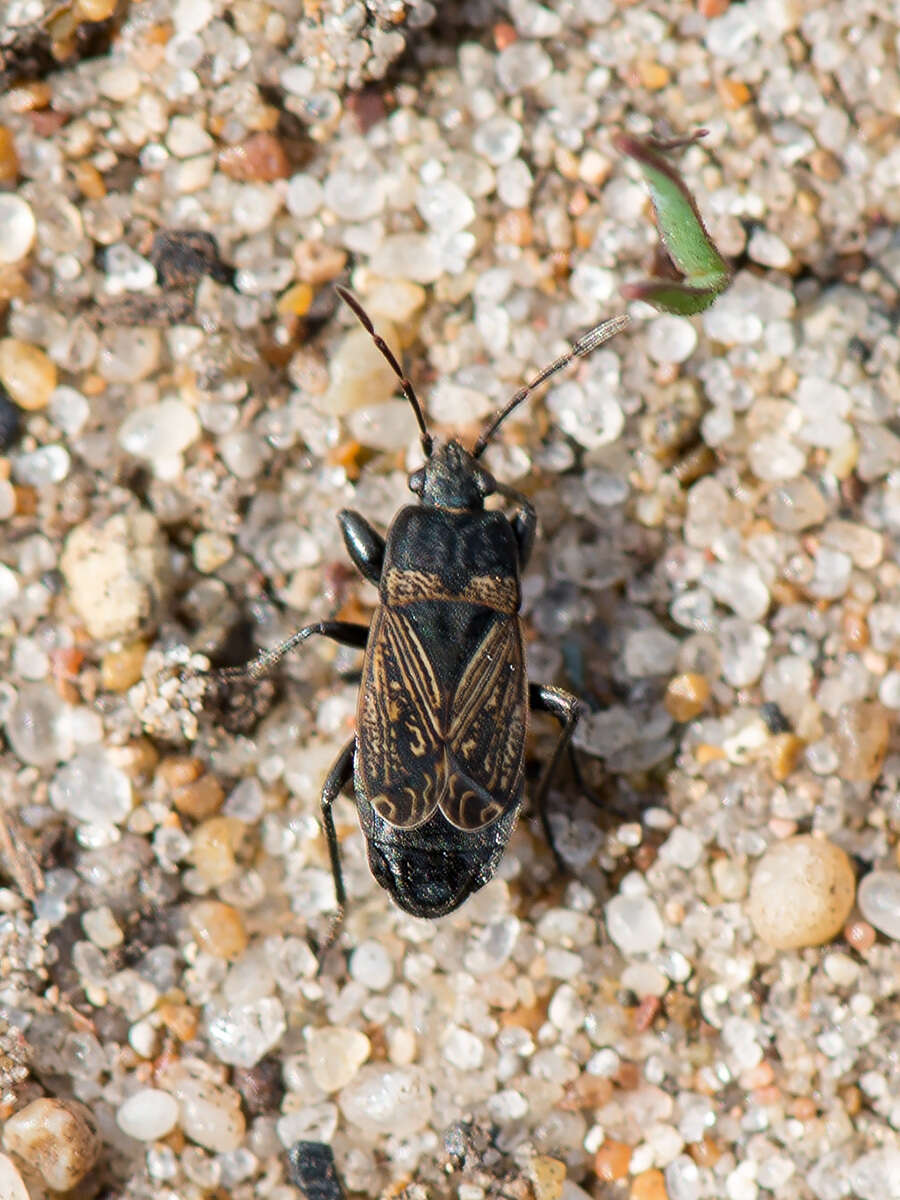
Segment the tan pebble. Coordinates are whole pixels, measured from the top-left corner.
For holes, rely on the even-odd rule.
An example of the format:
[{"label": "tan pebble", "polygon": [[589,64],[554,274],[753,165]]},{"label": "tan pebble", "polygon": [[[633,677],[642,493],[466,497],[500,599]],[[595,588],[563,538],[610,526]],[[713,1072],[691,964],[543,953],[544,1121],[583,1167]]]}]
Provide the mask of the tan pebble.
[{"label": "tan pebble", "polygon": [[116,0],[77,0],[76,8],[79,19],[86,21],[104,21],[113,16],[116,8]]},{"label": "tan pebble", "polygon": [[189,916],[190,927],[201,949],[217,957],[233,960],[239,957],[247,947],[248,939],[243,920],[239,912],[232,906],[220,901],[203,900],[195,904]]},{"label": "tan pebble", "polygon": [[162,1024],[181,1042],[191,1041],[195,1036],[199,1025],[197,1011],[187,1004],[166,1003],[160,1004],[157,1011]]},{"label": "tan pebble", "polygon": [[[239,844],[245,828],[244,823],[233,817],[211,817],[195,829],[192,838],[192,860],[203,880],[211,887],[216,887],[233,877],[236,871],[235,850]],[[192,787],[196,789],[202,780],[198,780]]]},{"label": "tan pebble", "polygon": [[640,1173],[634,1178],[629,1195],[631,1200],[667,1200],[668,1195],[662,1170],[654,1168]]},{"label": "tan pebble", "polygon": [[57,383],[57,367],[40,348],[16,338],[5,338],[0,341],[0,379],[13,400],[26,411],[37,411],[45,408]]},{"label": "tan pebble", "polygon": [[694,749],[694,755],[699,765],[703,766],[715,761],[721,761],[726,759],[727,755],[724,749],[720,746],[713,745],[708,743],[699,743]]},{"label": "tan pebble", "polygon": [[204,821],[218,812],[224,799],[224,789],[216,777],[210,773],[205,773],[195,780],[176,789],[173,794],[173,803],[178,812],[195,820]]},{"label": "tan pebble", "polygon": [[164,784],[171,788],[181,787],[196,780],[204,772],[204,766],[201,760],[187,755],[172,755],[162,760],[159,767],[159,774]]},{"label": "tan pebble", "polygon": [[686,722],[697,716],[705,707],[710,697],[710,686],[708,680],[702,675],[694,673],[685,673],[672,678],[667,687],[664,702],[667,711],[677,722]]},{"label": "tan pebble", "polygon": [[410,328],[416,314],[426,302],[426,290],[420,285],[406,280],[392,279],[376,283],[367,293],[367,304],[369,312],[377,316],[379,321],[385,319],[396,323],[401,336],[410,336]]},{"label": "tan pebble", "polygon": [[842,178],[844,171],[840,161],[833,153],[825,149],[817,148],[810,153],[809,161],[811,170],[815,176],[828,182],[835,182]]},{"label": "tan pebble", "polygon": [[727,10],[729,6],[730,0],[698,0],[698,11],[700,15],[708,19],[714,18],[723,15]]},{"label": "tan pebble", "polygon": [[520,247],[530,245],[533,239],[533,225],[530,213],[526,210],[509,210],[501,216],[495,227],[495,239],[498,243],[515,245]]},{"label": "tan pebble", "polygon": [[197,535],[192,546],[194,562],[198,570],[206,574],[212,574],[229,561],[233,554],[234,548],[233,541],[228,535],[214,532],[208,532]]},{"label": "tan pebble", "polygon": [[546,1155],[538,1155],[531,1160],[528,1167],[528,1172],[531,1179],[535,1200],[558,1200],[562,1194],[566,1176],[566,1166],[564,1162]]},{"label": "tan pebble", "polygon": [[300,241],[294,248],[293,257],[300,281],[316,287],[332,281],[338,277],[345,267],[347,256],[343,250],[315,240]]},{"label": "tan pebble", "polygon": [[86,199],[95,200],[101,199],[106,195],[107,189],[103,177],[94,165],[88,162],[79,162],[72,165],[73,178],[79,190]]},{"label": "tan pebble", "polygon": [[751,878],[748,905],[749,916],[758,936],[764,941],[779,949],[791,949],[824,944],[840,933],[854,903],[856,880],[850,859],[844,851],[826,839],[809,835],[799,835],[777,843],[770,847],[756,865]]},{"label": "tan pebble", "polygon": [[837,716],[834,739],[839,761],[839,773],[841,777],[852,782],[874,782],[880,774],[887,750],[890,733],[890,722],[886,710],[877,702],[872,701],[842,706]]},{"label": "tan pebble", "polygon": [[712,1167],[721,1158],[723,1151],[721,1146],[709,1136],[705,1136],[700,1142],[689,1144],[688,1152],[697,1165],[703,1167]]},{"label": "tan pebble", "polygon": [[20,163],[12,132],[8,127],[0,125],[0,184],[15,183],[19,173]]},{"label": "tan pebble", "polygon": [[806,745],[804,740],[789,732],[773,735],[770,745],[772,772],[775,779],[780,782],[786,779],[795,769],[801,757]]},{"label": "tan pebble", "polygon": [[44,81],[33,81],[10,89],[5,96],[5,107],[10,113],[22,114],[42,109],[50,105],[53,95],[52,88]]},{"label": "tan pebble", "polygon": [[314,297],[314,292],[311,285],[305,282],[296,284],[286,290],[279,298],[277,304],[277,309],[280,314],[287,316],[303,317],[308,312]]},{"label": "tan pebble", "polygon": [[287,177],[290,173],[290,163],[280,140],[270,132],[258,132],[250,135],[243,143],[226,147],[219,153],[218,160],[220,168],[224,174],[235,180],[269,182]]},{"label": "tan pebble", "polygon": [[54,1191],[69,1191],[92,1169],[98,1159],[101,1146],[93,1116],[87,1108],[78,1102],[44,1098],[34,1101],[8,1119],[4,1129],[4,1144],[7,1149],[37,1170],[47,1185]]},{"label": "tan pebble", "polygon": [[741,81],[725,78],[719,81],[717,88],[725,108],[732,111],[740,108],[750,100],[751,94],[749,87]]},{"label": "tan pebble", "polygon": [[[844,929],[844,936],[849,945],[860,954],[865,954],[874,944],[876,940],[876,933],[874,927],[868,922],[860,918],[849,921]],[[898,848],[898,862],[900,862],[900,848]]]},{"label": "tan pebble", "polygon": [[104,689],[113,692],[123,692],[134,685],[141,677],[143,665],[147,650],[146,642],[138,640],[104,655],[101,664],[101,681]]},{"label": "tan pebble", "polygon": [[[363,328],[353,328],[347,332],[330,361],[330,386],[320,405],[321,409],[343,417],[358,408],[371,406],[388,401],[393,397],[398,382],[394,373]],[[389,345],[394,343],[393,328],[388,322],[381,322],[379,332]]]},{"label": "tan pebble", "polygon": [[632,1152],[632,1147],[623,1142],[607,1139],[596,1153],[594,1157],[594,1170],[601,1182],[613,1182],[623,1179],[628,1175]]},{"label": "tan pebble", "polygon": [[637,72],[641,85],[651,91],[657,91],[667,86],[670,79],[670,73],[667,68],[657,62],[644,62],[638,64]]},{"label": "tan pebble", "polygon": [[582,1072],[566,1089],[565,1097],[558,1103],[561,1109],[571,1111],[603,1107],[612,1098],[613,1086],[611,1080],[605,1077]]}]

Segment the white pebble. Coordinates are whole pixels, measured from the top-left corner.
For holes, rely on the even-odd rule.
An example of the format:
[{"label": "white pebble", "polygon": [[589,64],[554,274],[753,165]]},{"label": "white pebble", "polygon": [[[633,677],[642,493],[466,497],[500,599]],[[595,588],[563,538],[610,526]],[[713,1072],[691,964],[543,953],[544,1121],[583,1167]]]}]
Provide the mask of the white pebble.
[{"label": "white pebble", "polygon": [[312,1030],[309,1037],[308,1050],[311,1073],[315,1084],[327,1093],[335,1092],[349,1084],[371,1053],[371,1042],[365,1034],[355,1029],[328,1026]]},{"label": "white pebble", "polygon": [[29,1192],[19,1172],[10,1158],[4,1154],[0,1154],[0,1197],[4,1200],[29,1200]]},{"label": "white pebble", "polygon": [[616,946],[627,956],[652,952],[661,944],[664,934],[664,926],[656,905],[652,899],[645,895],[626,895],[621,894],[612,898],[606,906],[606,923],[609,936]]},{"label": "white pebble", "polygon": [[481,1067],[484,1057],[484,1045],[481,1039],[467,1030],[455,1025],[451,1025],[444,1034],[442,1050],[444,1058],[453,1066],[462,1071],[475,1070]]},{"label": "white pebble", "polygon": [[900,871],[892,870],[879,870],[868,873],[861,881],[858,892],[858,904],[863,917],[875,928],[893,939],[900,939]]},{"label": "white pebble", "polygon": [[855,878],[850,860],[844,851],[824,838],[800,834],[777,843],[770,847],[756,865],[751,878],[748,910],[751,921],[759,937],[776,948],[788,949],[825,944],[839,933],[848,917],[854,902]]},{"label": "white pebble", "polygon": [[178,1104],[174,1097],[167,1092],[153,1088],[145,1088],[133,1094],[119,1108],[116,1114],[117,1123],[125,1134],[140,1141],[154,1141],[166,1136],[175,1126],[178,1118]]},{"label": "white pebble", "polygon": [[30,251],[36,235],[36,222],[33,212],[26,201],[14,193],[0,193],[0,264],[5,265],[21,261]]},{"label": "white pebble", "polygon": [[349,973],[353,979],[374,991],[383,991],[393,979],[393,967],[390,957],[379,941],[369,939],[360,943],[354,950],[349,961]]},{"label": "white pebble", "polygon": [[674,315],[665,314],[656,318],[649,324],[647,334],[647,347],[650,357],[659,363],[682,363],[693,353],[697,343],[697,333],[695,325],[685,318]]},{"label": "white pebble", "polygon": [[200,425],[194,410],[179,400],[167,399],[155,404],[138,409],[123,422],[119,434],[119,442],[127,452],[145,460],[166,460],[176,457],[200,436]]}]

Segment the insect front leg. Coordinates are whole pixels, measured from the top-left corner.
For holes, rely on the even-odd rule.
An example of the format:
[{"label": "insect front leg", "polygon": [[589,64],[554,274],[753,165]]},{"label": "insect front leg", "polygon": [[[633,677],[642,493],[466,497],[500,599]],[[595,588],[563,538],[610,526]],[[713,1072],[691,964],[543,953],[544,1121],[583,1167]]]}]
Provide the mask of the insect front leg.
[{"label": "insect front leg", "polygon": [[330,769],[323,786],[321,797],[322,822],[328,847],[336,900],[336,911],[324,943],[319,947],[318,954],[320,971],[326,954],[338,935],[343,920],[346,903],[346,897],[340,859],[340,851],[333,819],[332,809],[334,801],[353,779],[355,745],[355,737],[347,743]]},{"label": "insect front leg", "polygon": [[368,627],[350,622],[327,620],[304,626],[279,645],[271,649],[260,652],[254,659],[240,667],[224,668],[211,672],[218,680],[243,679],[255,680],[264,676],[284,657],[309,637],[318,634],[344,645],[364,649],[368,638]]},{"label": "insect front leg", "polygon": [[365,578],[377,586],[380,580],[385,551],[385,540],[368,522],[361,514],[352,510],[343,510],[339,513],[338,518],[346,548],[350,557]]},{"label": "insect front leg", "polygon": [[520,569],[525,567],[530,557],[535,539],[537,525],[537,516],[535,508],[528,499],[516,491],[498,482],[495,489],[497,493],[513,503],[517,508],[510,522],[518,547]]},{"label": "insect front leg", "polygon": [[571,740],[582,709],[581,702],[573,695],[555,687],[532,683],[529,687],[529,706],[531,711],[548,713],[557,719],[561,727],[554,752],[539,784],[535,802],[546,838],[560,870],[566,870],[566,865],[555,844],[547,812],[547,801],[551,784],[564,753],[569,752],[577,778],[580,782],[580,773],[571,750]]}]

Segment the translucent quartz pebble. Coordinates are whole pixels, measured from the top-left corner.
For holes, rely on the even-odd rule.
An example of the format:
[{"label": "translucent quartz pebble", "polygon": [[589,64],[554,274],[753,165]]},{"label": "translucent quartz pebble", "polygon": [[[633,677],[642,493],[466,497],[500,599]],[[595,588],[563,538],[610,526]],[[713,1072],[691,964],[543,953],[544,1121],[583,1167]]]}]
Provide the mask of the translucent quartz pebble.
[{"label": "translucent quartz pebble", "polygon": [[279,1042],[286,1028],[284,1010],[280,1000],[271,996],[264,996],[249,1003],[228,1006],[213,1015],[208,1027],[210,1045],[219,1059],[232,1065],[243,1067],[252,1067]]},{"label": "translucent quartz pebble", "polygon": [[364,1135],[388,1135],[399,1138],[405,1138],[425,1127],[431,1114],[431,1092],[422,1069],[416,1066],[397,1067],[384,1063],[364,1065],[352,1081],[341,1092],[339,1099],[340,1107],[347,1121],[357,1126]]},{"label": "translucent quartz pebble", "polygon": [[861,881],[858,892],[858,905],[863,916],[874,927],[891,938],[900,940],[900,871],[892,870],[881,870],[871,872]]},{"label": "translucent quartz pebble", "polygon": [[90,747],[60,767],[50,784],[49,793],[52,805],[59,811],[66,812],[78,821],[98,825],[114,825],[123,821],[131,811],[132,805],[131,783],[127,775],[110,761],[101,747]]},{"label": "translucent quartz pebble", "polygon": [[475,218],[475,209],[473,203],[459,185],[450,180],[441,179],[430,186],[420,188],[416,202],[417,209],[425,222],[440,234],[447,234],[464,229]]},{"label": "translucent quartz pebble", "polygon": [[51,766],[71,754],[72,740],[67,717],[69,710],[52,687],[44,683],[23,684],[5,722],[5,732],[13,751],[22,762],[37,766]]},{"label": "translucent quartz pebble", "polygon": [[192,408],[177,399],[166,399],[157,404],[149,405],[134,412],[123,422],[119,434],[119,441],[123,449],[137,457],[149,460],[169,460],[178,455],[200,436],[200,424]]},{"label": "translucent quartz pebble", "polygon": [[645,895],[627,895],[619,894],[611,899],[606,908],[606,923],[610,938],[625,956],[652,952],[661,944],[664,932],[663,923],[656,905],[650,897]]},{"label": "translucent quartz pebble", "polygon": [[756,865],[751,880],[748,905],[750,918],[759,937],[776,948],[788,949],[819,945],[830,940],[840,932],[854,903],[855,875],[849,858],[844,851],[826,839],[809,835],[800,835],[777,843],[770,847]]}]

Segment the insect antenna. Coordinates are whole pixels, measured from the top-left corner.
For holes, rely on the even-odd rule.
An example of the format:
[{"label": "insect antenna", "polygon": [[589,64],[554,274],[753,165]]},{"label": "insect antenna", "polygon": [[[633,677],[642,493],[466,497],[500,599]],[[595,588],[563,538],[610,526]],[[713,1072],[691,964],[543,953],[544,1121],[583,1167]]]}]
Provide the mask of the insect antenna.
[{"label": "insect antenna", "polygon": [[488,443],[506,417],[528,397],[537,387],[577,358],[584,357],[617,334],[629,323],[629,317],[624,314],[612,318],[591,329],[573,344],[567,352],[540,371],[536,377],[516,392],[492,420],[490,424],[479,436],[473,448],[472,456],[477,459],[482,454]]},{"label": "insect antenna", "polygon": [[433,439],[427,427],[424,413],[411,381],[407,378],[395,356],[385,341],[376,331],[368,315],[350,291],[341,286],[336,286],[336,290],[341,299],[349,306],[365,329],[373,339],[375,345],[387,361],[398,378],[403,392],[413,409],[421,434],[421,444],[426,458],[430,457],[433,445]]}]

